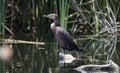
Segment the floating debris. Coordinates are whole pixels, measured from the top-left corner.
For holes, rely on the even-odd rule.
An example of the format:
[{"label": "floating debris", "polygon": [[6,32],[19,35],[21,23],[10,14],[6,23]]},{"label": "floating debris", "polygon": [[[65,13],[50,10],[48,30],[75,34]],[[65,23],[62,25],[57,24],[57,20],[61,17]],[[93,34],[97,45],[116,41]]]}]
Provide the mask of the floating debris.
[{"label": "floating debris", "polygon": [[76,59],[75,57],[74,57],[70,54],[59,53],[59,63],[70,63]]},{"label": "floating debris", "polygon": [[94,64],[87,65],[83,65],[79,67],[73,69],[79,71],[83,73],[89,73],[87,72],[94,73],[119,73],[119,66],[116,64],[111,60],[110,60],[108,64],[102,65],[92,65]]}]

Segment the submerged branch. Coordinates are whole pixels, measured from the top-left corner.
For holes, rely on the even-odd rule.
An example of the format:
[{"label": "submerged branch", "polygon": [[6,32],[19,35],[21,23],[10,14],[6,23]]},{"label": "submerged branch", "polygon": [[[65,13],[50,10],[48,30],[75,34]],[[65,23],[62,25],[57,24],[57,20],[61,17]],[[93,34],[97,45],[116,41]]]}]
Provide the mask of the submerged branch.
[{"label": "submerged branch", "polygon": [[79,67],[75,68],[75,70],[80,71],[84,72],[82,71],[87,72],[108,72],[119,73],[119,66],[116,64],[111,60],[110,60],[108,64],[102,65],[92,65],[94,64],[88,65],[83,65]]},{"label": "submerged branch", "polygon": [[30,44],[34,44],[45,45],[45,43],[43,42],[38,42],[26,41],[20,40],[8,39],[0,39],[0,43],[19,43]]}]

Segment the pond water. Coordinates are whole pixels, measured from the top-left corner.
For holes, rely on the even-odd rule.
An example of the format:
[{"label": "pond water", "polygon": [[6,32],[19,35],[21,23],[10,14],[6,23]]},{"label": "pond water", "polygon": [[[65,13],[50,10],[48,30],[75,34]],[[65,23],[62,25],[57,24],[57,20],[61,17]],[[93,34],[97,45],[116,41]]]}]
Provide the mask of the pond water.
[{"label": "pond water", "polygon": [[[1,67],[1,71],[0,73],[109,73],[110,72],[114,73],[118,73],[110,70],[103,72],[99,71],[99,72],[94,71],[92,72],[88,71],[88,72],[83,71],[83,72],[79,70],[76,70],[76,68],[82,66],[80,65],[93,64],[105,64],[105,62],[99,61],[94,62],[90,61],[90,57],[89,55],[89,59],[85,59],[88,57],[84,57],[85,55],[85,53],[79,53],[75,51],[70,52],[68,51],[61,51],[63,50],[57,49],[55,46],[57,45],[53,44],[49,44],[41,46],[42,45],[38,45],[22,44],[12,44],[12,47],[14,51],[13,57],[8,61],[1,61],[0,63]],[[62,53],[63,55],[63,52],[65,53],[64,55],[68,55],[68,54],[71,56],[64,58],[66,56],[61,56],[60,54]],[[68,59],[68,60],[66,63],[65,60],[66,59]],[[68,62],[69,60],[70,62]],[[69,59],[68,58],[71,58]]]}]

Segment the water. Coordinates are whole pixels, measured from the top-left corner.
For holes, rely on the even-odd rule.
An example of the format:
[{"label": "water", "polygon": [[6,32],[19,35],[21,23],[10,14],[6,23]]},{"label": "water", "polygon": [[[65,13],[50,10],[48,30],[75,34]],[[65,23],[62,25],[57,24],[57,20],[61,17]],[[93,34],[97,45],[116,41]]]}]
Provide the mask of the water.
[{"label": "water", "polygon": [[[74,52],[65,52],[65,55],[69,55],[67,54],[72,55],[70,56],[66,56],[66,58],[60,58],[59,53],[60,55],[60,50],[57,49],[53,47],[54,44],[51,45],[51,44],[46,45],[42,46],[38,45],[22,44],[12,44],[12,46],[14,51],[13,58],[12,56],[11,60],[7,61],[1,61],[1,66],[5,66],[1,68],[6,72],[4,73],[108,73],[113,72],[111,73],[116,73],[118,72],[111,71],[107,71],[101,72],[99,69],[99,72],[93,71],[88,71],[90,70],[84,71],[82,71],[78,69],[77,68],[83,65],[90,64],[94,63],[89,61],[91,60],[87,59],[83,59],[85,58],[84,56],[82,57],[76,56],[79,55],[80,55],[80,53],[76,53],[74,50]],[[70,62],[65,62],[65,59],[68,59],[69,58],[74,59]],[[106,64],[101,62],[98,62],[100,61],[96,62],[96,64]],[[72,58],[71,57],[72,56]]]}]

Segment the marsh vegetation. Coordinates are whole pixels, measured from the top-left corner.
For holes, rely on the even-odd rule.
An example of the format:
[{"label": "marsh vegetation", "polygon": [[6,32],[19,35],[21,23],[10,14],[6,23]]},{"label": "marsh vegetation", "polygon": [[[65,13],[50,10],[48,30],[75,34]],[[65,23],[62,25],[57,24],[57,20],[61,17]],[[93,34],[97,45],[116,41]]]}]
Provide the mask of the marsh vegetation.
[{"label": "marsh vegetation", "polygon": [[[113,60],[116,64],[120,66],[120,42],[119,44],[120,36],[119,37],[120,29],[120,0],[1,0],[0,3],[0,40],[1,46],[5,44],[12,45],[13,50],[14,52],[13,56],[10,61],[0,61],[0,73],[80,73],[78,72],[72,70],[74,69],[71,69],[84,64],[104,64],[110,60]],[[49,24],[53,21],[43,18],[44,13],[45,14],[49,14],[50,13],[54,13],[59,14],[61,27],[67,30],[74,38],[75,39],[78,46],[86,50],[85,52],[81,53],[79,53],[75,51],[65,51],[60,48],[57,43],[50,29],[50,25]],[[70,64],[64,64],[58,61],[58,54],[59,52],[63,52],[67,54],[67,53],[73,55],[79,62],[74,61]]]}]

